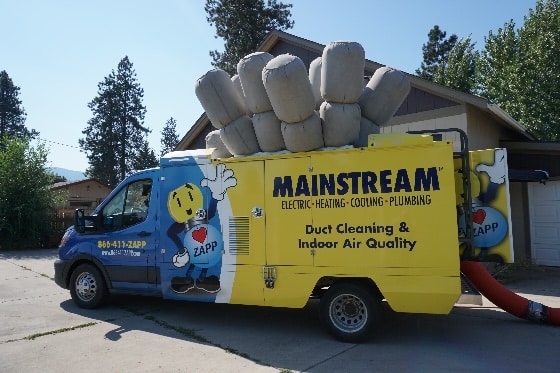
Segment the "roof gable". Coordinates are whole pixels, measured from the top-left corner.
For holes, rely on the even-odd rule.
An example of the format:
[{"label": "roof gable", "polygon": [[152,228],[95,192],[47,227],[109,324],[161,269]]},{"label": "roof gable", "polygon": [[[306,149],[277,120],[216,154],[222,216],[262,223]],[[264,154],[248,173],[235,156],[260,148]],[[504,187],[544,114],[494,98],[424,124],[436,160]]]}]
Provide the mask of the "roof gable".
[{"label": "roof gable", "polygon": [[110,189],[107,185],[103,184],[97,180],[95,179],[84,179],[82,180],[73,181],[69,181],[54,183],[50,188],[54,190],[66,188],[77,185],[91,183],[91,184],[95,184],[104,188]]}]

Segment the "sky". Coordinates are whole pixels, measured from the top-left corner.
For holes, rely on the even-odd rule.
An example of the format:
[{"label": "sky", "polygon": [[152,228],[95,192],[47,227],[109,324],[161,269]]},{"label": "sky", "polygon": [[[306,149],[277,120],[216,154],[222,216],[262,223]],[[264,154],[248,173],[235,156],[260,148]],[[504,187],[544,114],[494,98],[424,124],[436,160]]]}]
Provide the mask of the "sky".
[{"label": "sky", "polygon": [[[147,110],[144,125],[151,129],[148,139],[151,146],[159,156],[162,129],[171,116],[176,120],[179,137],[183,137],[203,112],[194,92],[195,81],[212,68],[209,50],[223,51],[224,40],[214,38],[215,30],[206,20],[203,0],[101,0],[89,1],[71,0],[0,0],[1,37],[0,50],[0,71],[5,70],[20,90],[19,97],[27,114],[26,127],[40,132],[40,138],[49,149],[48,166],[84,172],[88,166],[87,156],[80,149],[78,143],[92,115],[88,105],[98,93],[98,83],[117,69],[118,64],[126,55],[132,63],[138,82],[144,91],[143,103]],[[468,1],[438,0],[342,0],[281,0],[292,4],[291,13],[295,25],[288,33],[325,45],[338,40],[356,41],[362,45],[367,59],[413,74],[422,62],[422,45],[427,42],[430,29],[436,24],[449,35],[456,34],[460,39],[470,35],[476,49],[484,49],[484,38],[490,31],[495,32],[511,19],[519,28],[537,0],[472,0]]]}]

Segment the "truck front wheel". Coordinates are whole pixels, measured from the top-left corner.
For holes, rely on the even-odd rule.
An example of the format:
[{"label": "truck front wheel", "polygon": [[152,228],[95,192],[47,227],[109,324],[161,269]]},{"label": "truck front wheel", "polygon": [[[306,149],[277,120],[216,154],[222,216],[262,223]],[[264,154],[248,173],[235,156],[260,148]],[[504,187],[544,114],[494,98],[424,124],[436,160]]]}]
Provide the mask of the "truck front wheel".
[{"label": "truck front wheel", "polygon": [[341,282],[330,287],[322,297],[320,303],[320,311],[322,321],[329,333],[336,338],[344,342],[356,343],[364,341],[371,332],[380,316],[380,301],[366,287],[356,283],[345,282]]},{"label": "truck front wheel", "polygon": [[80,307],[90,309],[98,307],[105,299],[107,292],[104,280],[99,270],[94,266],[90,264],[81,264],[73,271],[70,280],[70,291],[73,301]]}]

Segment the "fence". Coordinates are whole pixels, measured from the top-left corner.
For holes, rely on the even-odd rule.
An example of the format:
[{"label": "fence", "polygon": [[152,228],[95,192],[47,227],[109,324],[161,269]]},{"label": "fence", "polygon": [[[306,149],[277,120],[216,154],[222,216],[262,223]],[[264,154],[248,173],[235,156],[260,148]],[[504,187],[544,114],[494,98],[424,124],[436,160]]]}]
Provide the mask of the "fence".
[{"label": "fence", "polygon": [[[48,238],[48,242],[43,243],[49,247],[58,247],[59,243],[63,236],[65,231],[74,224],[74,214],[75,210],[65,209],[61,210],[57,210],[54,214],[54,216],[51,222],[51,228],[50,233]],[[91,213],[92,211],[85,210],[86,215]]]}]

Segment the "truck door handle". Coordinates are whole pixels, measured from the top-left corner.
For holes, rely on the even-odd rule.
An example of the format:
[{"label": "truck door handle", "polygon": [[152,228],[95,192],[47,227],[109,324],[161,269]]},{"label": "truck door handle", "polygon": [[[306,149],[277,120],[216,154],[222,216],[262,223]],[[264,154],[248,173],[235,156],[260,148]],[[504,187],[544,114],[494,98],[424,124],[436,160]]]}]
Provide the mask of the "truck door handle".
[{"label": "truck door handle", "polygon": [[150,236],[151,234],[151,232],[143,231],[142,231],[138,233],[138,236],[143,237]]}]

